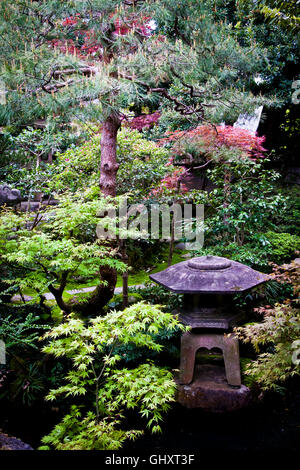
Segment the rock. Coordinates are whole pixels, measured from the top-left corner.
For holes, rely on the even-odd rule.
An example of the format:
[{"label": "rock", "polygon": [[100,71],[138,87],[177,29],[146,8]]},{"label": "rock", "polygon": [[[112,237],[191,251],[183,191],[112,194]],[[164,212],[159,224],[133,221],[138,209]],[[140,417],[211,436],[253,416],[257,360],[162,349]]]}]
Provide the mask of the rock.
[{"label": "rock", "polygon": [[181,258],[185,259],[189,259],[192,258],[193,254],[192,256],[192,253],[185,253],[187,254],[183,254],[182,253]]},{"label": "rock", "polygon": [[41,201],[42,205],[46,205],[46,206],[50,205],[51,206],[55,206],[59,204],[59,200],[53,199],[47,200],[49,199],[45,199]]},{"label": "rock", "polygon": [[12,189],[7,185],[3,184],[5,185],[0,185],[0,206],[5,204],[11,206],[18,204],[21,200],[21,195],[20,191],[16,189]]},{"label": "rock", "polygon": [[185,243],[184,242],[180,242],[175,245],[175,249],[185,251],[186,249]]},{"label": "rock", "polygon": [[177,401],[184,406],[188,408],[201,408],[204,410],[216,413],[229,412],[237,410],[248,406],[251,402],[251,393],[249,388],[243,385],[238,388],[233,388],[229,386],[226,380],[225,371],[224,367],[213,365],[202,365],[195,368],[194,379],[192,383],[188,385],[180,385],[178,381],[178,377],[174,377],[177,384]]},{"label": "rock", "polygon": [[20,211],[23,212],[28,212],[26,211],[32,212],[36,212],[40,209],[41,205],[41,203],[39,202],[29,202],[29,204],[27,200],[27,202],[21,202],[20,207]]},{"label": "rock", "polygon": [[3,450],[14,450],[12,451],[19,450],[33,450],[33,448],[28,444],[27,444],[16,438],[8,436],[9,435],[0,432],[0,451]]},{"label": "rock", "polygon": [[[59,201],[58,201],[54,199],[49,200],[51,201],[47,201],[45,200],[40,202],[36,201],[30,201],[28,204],[28,201],[23,201],[19,206],[19,210],[22,212],[28,212],[26,211],[33,212],[37,212],[41,209],[46,207],[44,206],[55,206],[59,204]],[[28,210],[28,206],[29,204],[29,208]]]}]

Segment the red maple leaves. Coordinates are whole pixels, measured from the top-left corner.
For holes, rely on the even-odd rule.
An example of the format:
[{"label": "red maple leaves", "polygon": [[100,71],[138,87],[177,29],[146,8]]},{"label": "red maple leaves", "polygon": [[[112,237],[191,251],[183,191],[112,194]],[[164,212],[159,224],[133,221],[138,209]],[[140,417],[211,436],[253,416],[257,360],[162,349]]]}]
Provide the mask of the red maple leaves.
[{"label": "red maple leaves", "polygon": [[[102,59],[102,55],[103,49],[101,43],[97,37],[97,33],[95,29],[91,28],[89,31],[84,25],[86,22],[80,18],[80,14],[79,13],[74,16],[67,17],[62,23],[62,26],[67,27],[71,30],[73,28],[76,35],[76,40],[72,39],[69,39],[65,41],[57,39],[51,41],[52,46],[58,48],[62,53],[75,55],[81,58],[92,56],[93,57],[98,55],[99,59]],[[117,36],[123,36],[133,32],[137,33],[142,37],[146,38],[151,35],[152,29],[150,22],[151,18],[149,17],[143,17],[139,20],[127,18],[122,19],[118,18],[111,20],[116,14],[111,14],[108,18],[108,22],[112,20],[115,28],[111,33]],[[79,27],[81,22],[83,27]]]},{"label": "red maple leaves", "polygon": [[158,123],[159,119],[161,115],[159,111],[155,111],[157,112],[150,114],[146,114],[135,117],[130,120],[129,125],[130,128],[133,129],[140,131],[144,129],[149,129]]},{"label": "red maple leaves", "polygon": [[265,156],[266,149],[262,146],[265,140],[264,136],[260,137],[256,135],[253,135],[247,130],[227,125],[228,126],[216,125],[218,126],[208,125],[201,125],[196,128],[189,131],[175,131],[167,134],[165,138],[161,139],[162,144],[169,142],[179,143],[184,141],[188,141],[201,144],[206,154],[209,154],[221,147],[236,148],[240,149],[244,153],[245,157],[256,160]]}]

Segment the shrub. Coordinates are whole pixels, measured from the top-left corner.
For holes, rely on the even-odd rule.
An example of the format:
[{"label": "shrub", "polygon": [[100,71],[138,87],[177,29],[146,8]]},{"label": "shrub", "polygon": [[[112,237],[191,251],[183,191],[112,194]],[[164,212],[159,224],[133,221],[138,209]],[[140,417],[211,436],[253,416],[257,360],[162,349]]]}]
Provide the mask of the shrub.
[{"label": "shrub", "polygon": [[157,306],[153,306],[140,302],[122,311],[109,313],[104,317],[96,317],[86,326],[82,320],[77,319],[70,315],[65,322],[49,331],[44,337],[51,342],[43,349],[46,353],[58,358],[66,357],[72,360],[73,367],[66,376],[66,384],[49,392],[48,400],[55,400],[58,396],[87,398],[89,403],[93,403],[93,409],[80,410],[76,407],[72,407],[70,412],[61,423],[57,425],[51,433],[42,440],[44,444],[49,444],[57,449],[110,449],[117,450],[125,439],[137,437],[142,432],[134,430],[126,431],[119,428],[124,409],[137,409],[142,417],[147,419],[149,428],[154,432],[160,431],[160,423],[162,419],[162,413],[166,412],[174,398],[176,386],[171,373],[165,368],[158,367],[152,362],[143,363],[134,368],[117,368],[117,364],[122,361],[122,356],[115,352],[115,348],[132,344],[149,350],[162,351],[162,346],[154,341],[153,335],[166,328],[171,332],[176,328],[186,329],[171,314],[165,313]]},{"label": "shrub", "polygon": [[269,259],[275,263],[280,264],[284,262],[289,261],[295,253],[295,252],[300,250],[300,237],[296,235],[292,235],[288,233],[278,233],[270,231],[259,236],[259,239],[262,245],[265,245],[267,249]]},{"label": "shrub", "polygon": [[30,406],[35,401],[40,398],[46,387],[46,378],[41,368],[38,339],[43,331],[50,328],[49,325],[42,324],[38,316],[30,313],[24,317],[20,315],[13,317],[11,314],[1,318],[0,325],[0,338],[5,342],[6,356],[7,362],[5,368],[7,376],[1,386],[0,398],[5,398],[16,403],[20,401],[24,404]]},{"label": "shrub", "polygon": [[[300,373],[300,364],[293,361],[296,343],[299,338],[300,332],[300,319],[296,309],[292,308],[290,304],[277,304],[274,308],[270,309],[261,308],[257,310],[265,315],[263,322],[259,323],[250,324],[235,330],[239,337],[245,342],[251,342],[255,349],[259,354],[257,360],[249,363],[246,374],[255,377],[256,382],[265,390],[271,389],[280,390],[282,385],[288,378]],[[267,350],[261,351],[264,346],[268,346]]]},{"label": "shrub", "polygon": [[240,339],[247,343],[251,343],[258,355],[256,360],[248,364],[247,369],[245,373],[253,377],[263,390],[275,390],[282,391],[284,383],[290,378],[300,374],[300,362],[299,358],[300,350],[300,340],[299,291],[299,263],[293,262],[290,264],[275,268],[275,279],[284,284],[289,283],[293,288],[293,293],[292,297],[281,304],[277,304],[273,307],[269,306],[261,307],[257,310],[263,317],[263,321],[259,323],[253,323],[234,329]]},{"label": "shrub", "polygon": [[[168,151],[158,146],[153,142],[146,140],[138,131],[125,128],[118,133],[118,137],[117,158],[120,165],[117,177],[117,185],[119,194],[130,191],[131,192],[135,190],[140,194],[148,193],[150,187],[152,187],[162,179],[168,171],[165,166],[168,161]],[[89,187],[98,183],[100,172],[100,141],[101,135],[97,134],[81,146],[75,148],[71,148],[58,157],[58,161],[57,174],[54,178],[54,182],[53,186],[56,191],[64,191],[67,189],[75,191],[84,187]]]}]

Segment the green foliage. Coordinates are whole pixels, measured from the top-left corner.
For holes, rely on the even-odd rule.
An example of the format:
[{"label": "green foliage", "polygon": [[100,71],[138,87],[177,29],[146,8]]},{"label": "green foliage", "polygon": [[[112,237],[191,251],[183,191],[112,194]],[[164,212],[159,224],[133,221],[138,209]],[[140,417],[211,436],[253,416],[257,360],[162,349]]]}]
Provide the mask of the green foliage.
[{"label": "green foliage", "polygon": [[[44,337],[50,341],[43,351],[57,358],[66,357],[72,360],[73,367],[66,376],[67,383],[57,389],[51,390],[47,398],[52,401],[61,395],[65,397],[87,396],[94,401],[94,412],[89,411],[86,418],[79,423],[78,410],[73,408],[71,414],[42,441],[53,444],[55,448],[82,449],[107,448],[107,436],[112,435],[114,449],[118,449],[124,439],[131,436],[123,432],[117,433],[115,428],[119,423],[118,418],[124,409],[138,409],[142,416],[147,418],[148,425],[154,433],[160,430],[159,423],[162,419],[162,413],[166,411],[173,400],[176,386],[168,369],[158,367],[151,363],[142,364],[133,369],[124,369],[115,367],[123,358],[114,351],[118,346],[132,344],[138,347],[144,347],[150,350],[161,351],[162,347],[152,337],[164,328],[171,332],[176,328],[185,329],[173,315],[164,312],[157,306],[153,306],[140,302],[120,312],[113,311],[102,317],[94,318],[86,327],[82,320],[69,316],[65,322],[49,331]],[[91,433],[94,439],[91,443]],[[67,435],[63,432],[67,429]]]},{"label": "green foliage", "polygon": [[12,163],[0,169],[0,181],[3,185],[4,183],[14,188],[20,190],[22,198],[31,199],[36,195],[34,194],[41,192],[48,196],[49,196],[51,191],[49,187],[51,180],[55,174],[55,167],[52,165],[48,165],[42,162],[38,168],[26,168],[16,163]]},{"label": "green foliage", "polygon": [[279,174],[271,170],[265,169],[263,163],[254,162],[250,160],[238,161],[231,159],[228,165],[218,165],[215,169],[207,171],[209,177],[216,187],[209,193],[202,191],[194,191],[194,196],[196,201],[205,205],[206,210],[205,221],[205,240],[208,245],[225,245],[229,243],[235,243],[240,246],[250,242],[257,233],[267,230],[275,230],[279,220],[284,221],[284,211],[288,201],[288,197],[276,192],[275,182],[279,178]]},{"label": "green foliage", "polygon": [[272,21],[289,30],[299,30],[300,26],[300,9],[299,2],[294,0],[262,0],[260,3],[261,10],[264,15]]},{"label": "green foliage", "polygon": [[[50,450],[52,446],[57,450],[117,450],[121,448],[123,443],[128,439],[134,439],[143,434],[139,431],[133,430],[126,431],[118,429],[121,420],[114,417],[107,417],[98,422],[94,413],[89,412],[85,415],[80,411],[80,407],[73,405],[71,408],[70,413],[65,416],[60,424],[57,425],[51,433],[42,439],[44,446],[40,446],[38,450]],[[120,414],[118,418],[123,418]]]},{"label": "green foliage", "polygon": [[20,132],[5,130],[1,138],[6,142],[5,146],[0,154],[0,184],[5,183],[19,189],[23,198],[33,197],[36,192],[42,192],[47,195],[50,191],[49,184],[52,178],[56,173],[55,165],[46,164],[44,160],[48,160],[49,156],[53,157],[56,153],[61,152],[73,145],[81,139],[78,136],[74,135],[70,129],[62,131],[55,131],[48,127],[44,129],[36,129],[29,127]]},{"label": "green foliage", "polygon": [[104,388],[103,399],[103,403],[111,403],[113,400],[115,409],[122,408],[133,409],[138,407],[140,415],[148,420],[147,425],[153,433],[161,430],[159,424],[163,420],[162,413],[166,412],[170,406],[170,401],[174,401],[174,396],[175,386],[172,373],[160,367],[155,366],[153,363],[145,363],[134,369],[129,369],[125,368],[115,372],[108,378]]},{"label": "green foliage", "polygon": [[161,286],[151,283],[151,281],[147,281],[145,287],[135,289],[131,287],[130,291],[136,292],[141,295],[143,299],[152,304],[164,304],[167,311],[172,311],[178,307],[182,306],[183,296],[181,295],[175,294],[167,290]]},{"label": "green foliage", "polygon": [[[298,73],[299,53],[299,43],[298,36],[288,28],[284,27],[275,21],[270,21],[262,14],[260,6],[274,3],[273,0],[261,0],[259,3],[254,0],[245,0],[237,2],[236,18],[234,24],[234,29],[237,39],[243,44],[250,44],[254,42],[260,45],[264,50],[267,63],[264,71],[259,72],[260,81],[255,84],[254,88],[257,93],[274,93],[279,100],[270,106],[270,119],[274,119],[272,111],[279,106],[283,106],[283,118],[284,120],[285,106],[291,107],[291,91],[292,82],[297,79]],[[277,125],[272,133],[272,142],[276,140],[278,128]],[[293,0],[290,2],[279,2],[287,4],[297,3]],[[280,134],[280,144],[282,144],[282,134]],[[289,22],[288,16],[285,23]],[[295,133],[295,140],[298,138]],[[289,147],[290,142],[286,141]]]},{"label": "green foliage", "polygon": [[285,188],[278,188],[278,192],[286,199],[286,208],[284,213],[284,217],[280,214],[275,215],[277,230],[275,231],[288,233],[295,235],[300,236],[300,227],[298,222],[300,219],[300,192],[298,187],[295,185],[293,186],[289,186]]},{"label": "green foliage", "polygon": [[166,167],[169,159],[169,153],[167,149],[158,146],[154,143],[148,140],[144,139],[138,131],[132,131],[125,129],[118,134],[118,148],[117,153],[120,166],[117,177],[118,191],[122,193],[135,190],[138,196],[144,196],[149,194],[149,190],[157,185],[170,169]]},{"label": "green foliage", "polygon": [[[148,106],[158,102],[175,109],[178,116],[183,115],[188,119],[221,121],[226,118],[233,120],[239,113],[243,105],[252,108],[264,98],[255,96],[250,92],[254,75],[266,68],[263,50],[259,49],[254,42],[250,46],[240,43],[236,40],[232,26],[227,20],[227,8],[221,7],[220,1],[213,9],[210,1],[201,2],[191,1],[184,5],[179,2],[158,1],[129,3],[95,0],[91,3],[77,0],[61,2],[49,0],[40,4],[28,0],[15,2],[13,8],[8,1],[2,1],[0,12],[1,44],[0,57],[5,65],[1,73],[1,78],[6,88],[6,104],[0,108],[0,124],[27,124],[43,118],[50,122],[60,116],[61,122],[93,120],[98,123],[113,111],[123,114],[128,107],[140,107],[145,100]],[[157,26],[155,31],[146,32],[145,18],[154,18]],[[83,71],[92,62],[98,69],[88,76]],[[125,33],[118,32],[119,27],[127,29]],[[97,67],[101,61],[105,66]],[[92,37],[96,39],[91,47]]]},{"label": "green foliage", "polygon": [[284,262],[290,261],[293,256],[296,252],[300,250],[300,236],[292,235],[288,233],[278,233],[270,231],[259,235],[259,240],[261,244],[265,245],[269,254],[269,259],[277,264],[281,264]]},{"label": "green foliage", "polygon": [[288,379],[300,374],[299,347],[300,324],[299,307],[299,263],[293,262],[290,264],[277,267],[275,271],[275,279],[279,282],[284,284],[289,283],[293,288],[290,298],[286,300],[281,304],[278,303],[273,307],[269,305],[260,308],[256,310],[263,315],[263,321],[259,323],[251,323],[235,329],[235,331],[241,340],[247,343],[251,343],[258,355],[256,360],[248,364],[245,373],[251,377],[253,377],[263,390],[276,390],[281,391],[285,383]]},{"label": "green foliage", "polygon": [[74,192],[81,188],[97,184],[100,174],[100,135],[95,135],[88,141],[81,146],[73,148],[74,147],[69,148],[66,152],[58,156],[57,161],[56,173],[52,183],[54,191],[60,192],[64,192],[67,190]]},{"label": "green foliage", "polygon": [[[154,186],[164,177],[167,172],[167,168],[165,166],[168,161],[168,152],[166,149],[159,147],[154,143],[143,138],[138,131],[125,128],[118,133],[117,144],[117,158],[120,165],[117,178],[118,193],[136,192],[138,196],[148,194],[150,188]],[[58,157],[58,164],[55,170],[56,174],[53,179],[52,188],[58,192],[67,190],[76,191],[83,187],[89,187],[98,183],[100,175],[100,160],[101,156],[100,145],[101,134],[96,134],[88,141],[81,146],[69,149],[64,153]]]},{"label": "green foliage", "polygon": [[[121,294],[115,294],[112,299],[107,306],[107,308],[111,310],[116,309],[120,309],[122,308],[123,300],[123,295]],[[143,300],[142,296],[136,293],[134,293],[130,292],[128,296],[128,304],[131,305],[142,300]]]},{"label": "green foliage", "polygon": [[267,251],[265,247],[260,247],[252,243],[246,243],[241,246],[236,243],[228,243],[228,244],[220,242],[215,244],[209,245],[198,252],[199,256],[208,255],[223,256],[234,260],[247,265],[264,272],[267,272],[271,270],[269,261],[267,255]]},{"label": "green foliage", "polygon": [[2,383],[0,397],[17,403],[21,401],[24,405],[31,406],[34,402],[40,398],[45,389],[46,380],[39,363],[39,339],[42,333],[51,327],[42,323],[38,315],[30,313],[25,316],[21,315],[18,311],[14,311],[15,317],[9,315],[0,317],[0,338],[5,342],[6,356],[6,364],[5,368],[8,372],[8,379]]},{"label": "green foliage", "polygon": [[[260,353],[257,359],[249,364],[246,373],[247,375],[254,376],[257,383],[265,390],[272,389],[279,390],[281,386],[288,378],[300,373],[300,366],[293,361],[293,355],[295,350],[294,343],[298,340],[300,333],[300,318],[296,310],[289,305],[281,305],[277,304],[274,308],[266,311],[263,322],[259,323],[249,324],[236,330],[240,339],[253,345],[256,351]],[[265,352],[261,352],[262,346],[268,346],[269,351]]]},{"label": "green foliage", "polygon": [[5,343],[6,347],[6,351],[8,355],[16,353],[21,354],[22,350],[33,349],[38,350],[38,340],[43,329],[49,329],[50,327],[46,325],[41,325],[39,322],[39,317],[33,314],[28,314],[25,319],[18,317],[14,318],[10,315],[4,318],[1,318],[0,327],[0,337]]},{"label": "green foliage", "polygon": [[3,155],[4,160],[9,156],[10,162],[25,163],[29,166],[39,166],[41,159],[48,159],[49,154],[53,155],[58,152],[60,152],[69,146],[74,143],[75,137],[70,131],[58,132],[52,133],[50,128],[40,129],[36,129],[29,127],[15,135],[8,132],[4,134],[6,138],[9,142]]},{"label": "green foliage", "polygon": [[45,392],[46,386],[46,380],[45,376],[42,372],[38,364],[34,363],[29,363],[26,368],[24,367],[22,372],[17,370],[17,376],[13,383],[9,385],[7,390],[4,389],[4,391],[1,395],[2,398],[8,395],[14,402],[20,398],[22,399],[22,404],[30,407],[35,402],[40,399]]},{"label": "green foliage", "polygon": [[[68,280],[71,276],[99,277],[99,267],[106,266],[122,271],[126,268],[122,262],[115,258],[115,250],[96,239],[96,225],[101,222],[97,216],[99,211],[103,211],[107,206],[107,200],[102,199],[89,201],[81,197],[61,196],[61,203],[54,210],[50,208],[35,216],[30,213],[17,214],[9,210],[2,213],[0,220],[0,254],[2,259],[17,268],[16,279],[6,279],[7,284],[17,284],[21,290],[34,289],[38,298],[50,290],[53,294],[60,308],[70,310],[76,307],[65,304],[62,297]],[[99,283],[104,282],[99,279]]]}]

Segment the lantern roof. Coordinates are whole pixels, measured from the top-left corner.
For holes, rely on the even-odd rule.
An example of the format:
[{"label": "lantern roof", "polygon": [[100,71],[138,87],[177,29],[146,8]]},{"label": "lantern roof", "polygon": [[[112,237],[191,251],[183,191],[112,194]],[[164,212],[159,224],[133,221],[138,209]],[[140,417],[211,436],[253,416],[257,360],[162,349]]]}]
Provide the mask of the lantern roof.
[{"label": "lantern roof", "polygon": [[150,279],[171,291],[183,294],[233,294],[248,290],[268,280],[269,276],[240,263],[223,257],[208,255],[209,256],[196,257],[186,261],[181,262],[166,269],[160,272],[150,275]]}]

